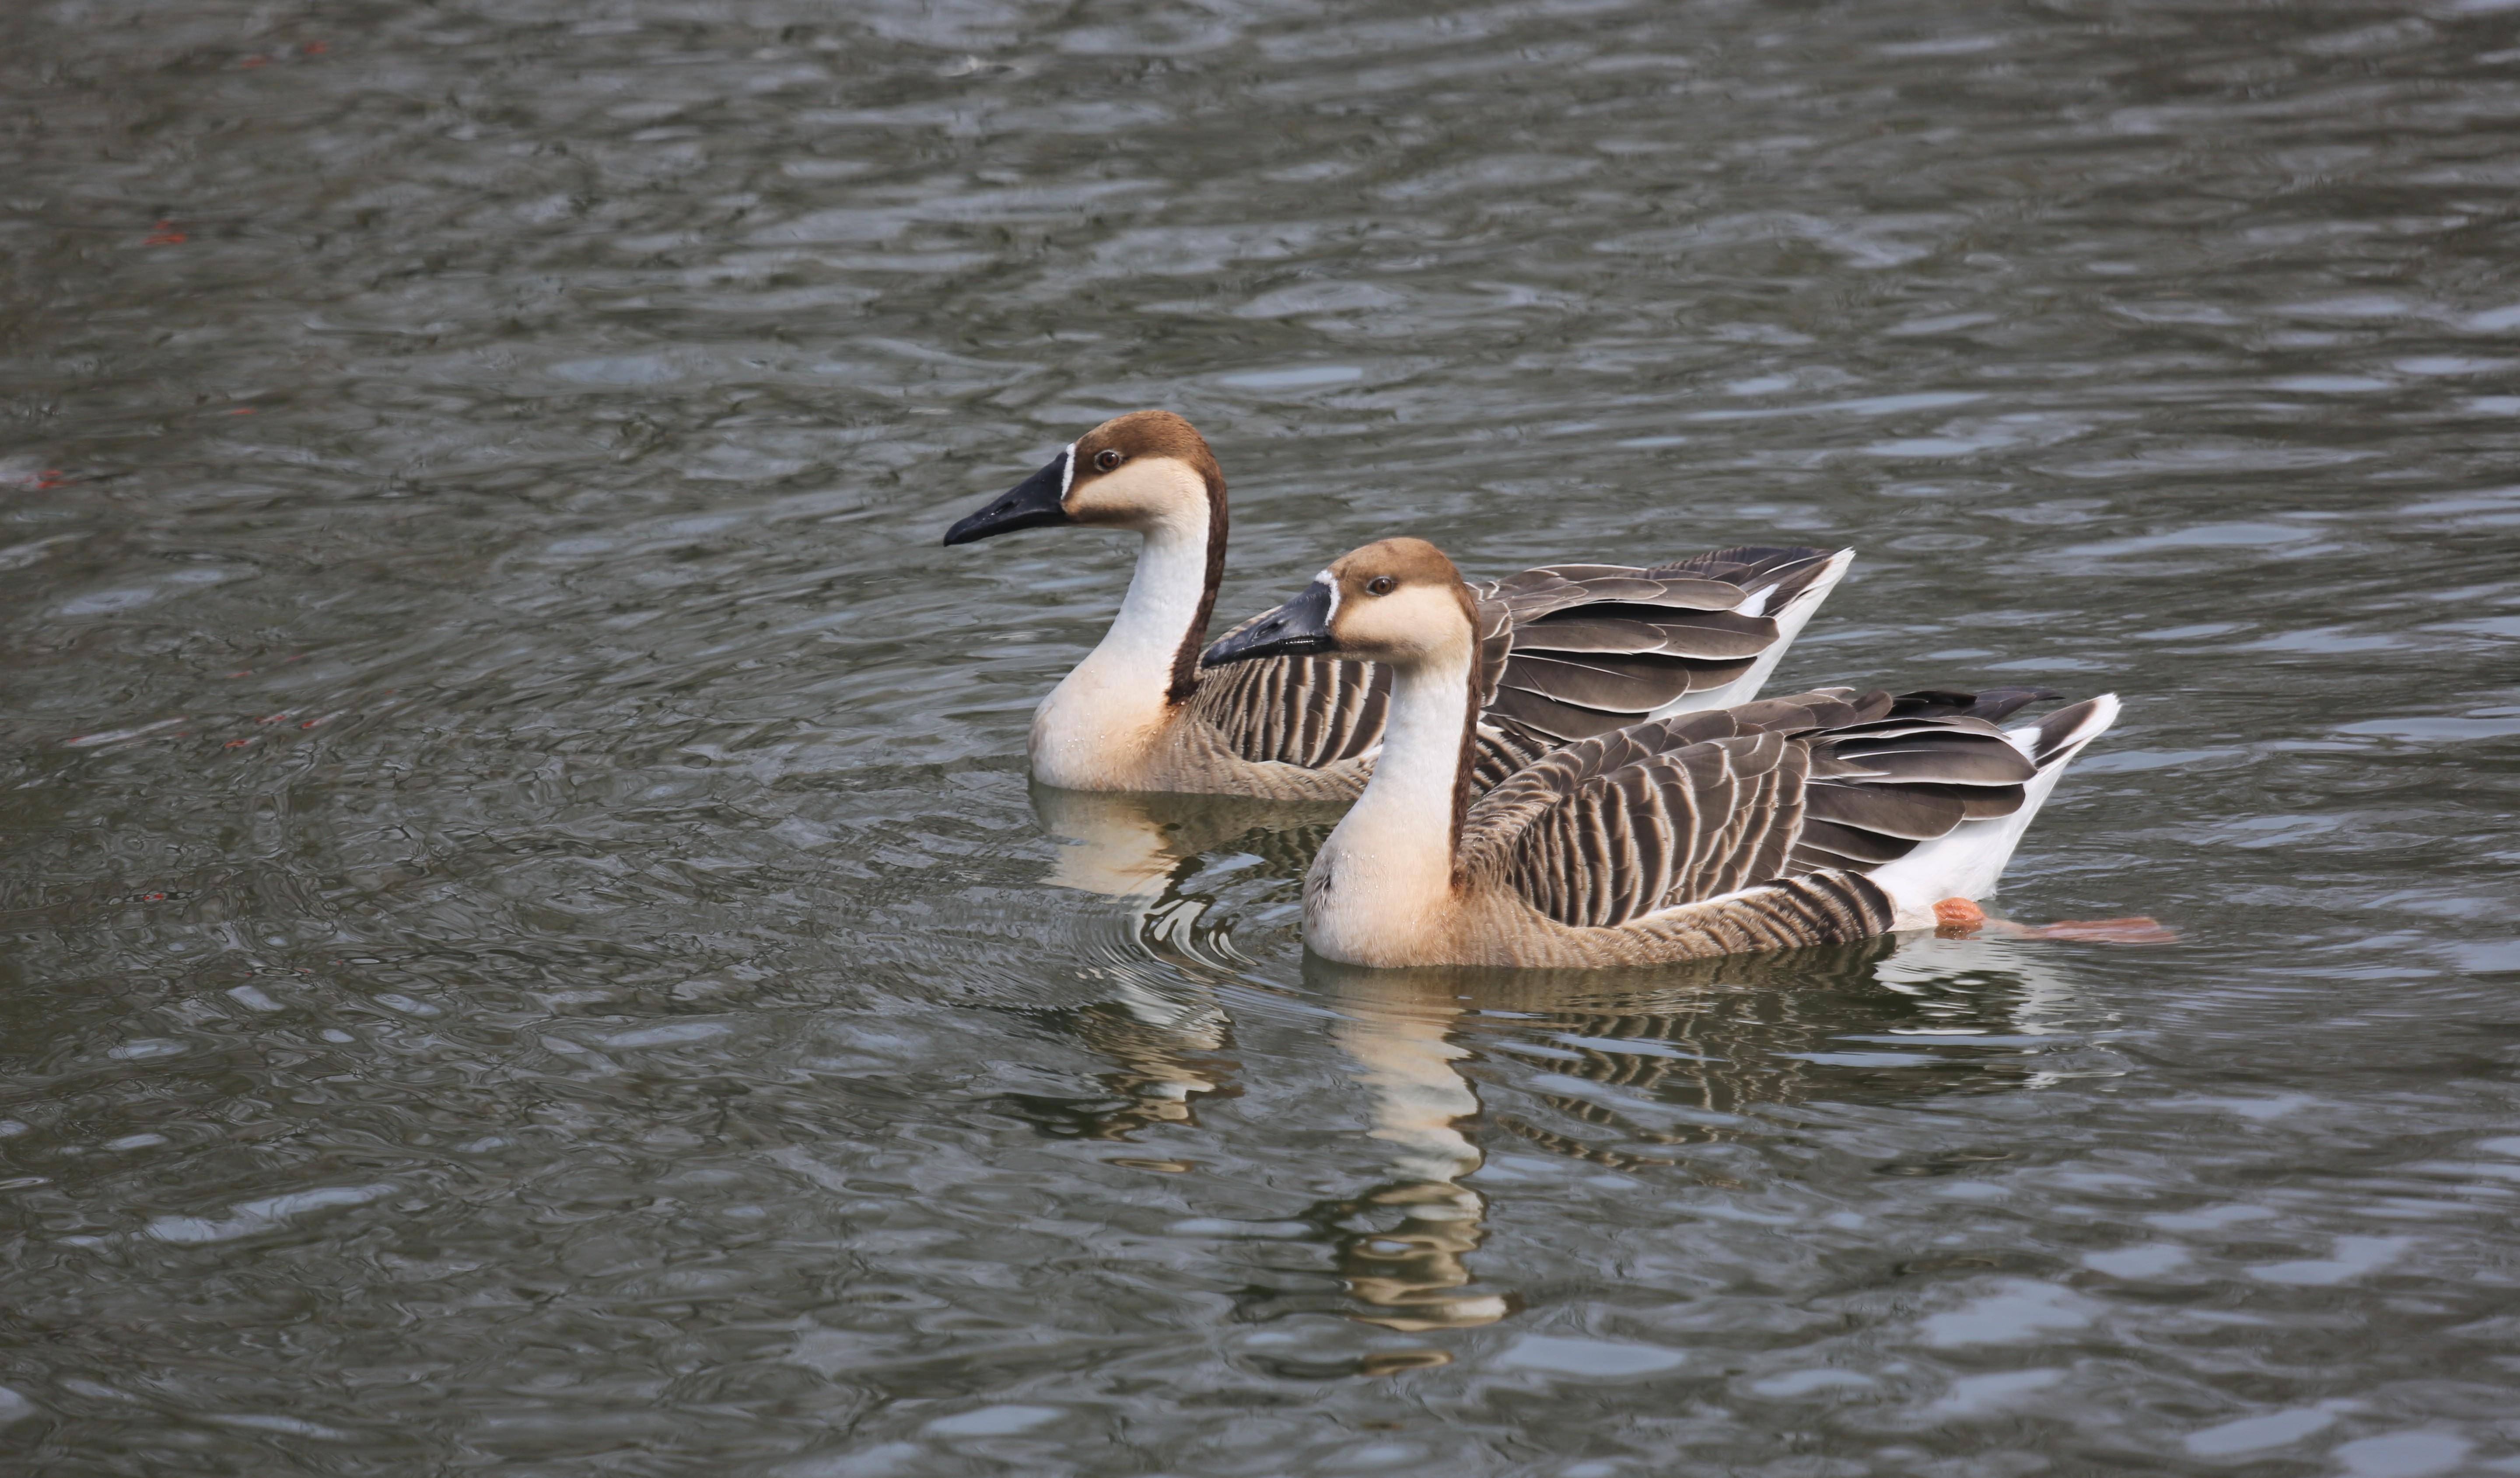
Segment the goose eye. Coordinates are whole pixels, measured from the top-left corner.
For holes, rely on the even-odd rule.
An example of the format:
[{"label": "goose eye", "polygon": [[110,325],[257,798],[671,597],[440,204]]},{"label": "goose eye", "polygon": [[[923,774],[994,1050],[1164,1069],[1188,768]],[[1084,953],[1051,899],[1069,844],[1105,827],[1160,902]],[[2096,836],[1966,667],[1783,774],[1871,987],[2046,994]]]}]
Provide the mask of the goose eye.
[{"label": "goose eye", "polygon": [[1380,596],[1386,595],[1396,588],[1396,580],[1388,575],[1375,577],[1367,583],[1365,589],[1370,595]]},{"label": "goose eye", "polygon": [[1107,472],[1117,468],[1123,460],[1122,454],[1115,449],[1106,448],[1095,455],[1094,464],[1099,470]]}]

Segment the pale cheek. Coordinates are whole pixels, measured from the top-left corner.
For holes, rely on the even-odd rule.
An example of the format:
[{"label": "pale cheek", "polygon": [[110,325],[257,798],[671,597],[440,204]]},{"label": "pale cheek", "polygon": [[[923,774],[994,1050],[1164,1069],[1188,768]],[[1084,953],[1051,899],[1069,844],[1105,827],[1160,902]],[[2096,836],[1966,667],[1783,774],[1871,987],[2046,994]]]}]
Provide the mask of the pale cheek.
[{"label": "pale cheek", "polygon": [[1381,600],[1386,624],[1395,628],[1395,635],[1404,631],[1413,646],[1425,645],[1459,619],[1457,610],[1449,601],[1419,589],[1411,588]]},{"label": "pale cheek", "polygon": [[1073,492],[1068,501],[1069,515],[1085,522],[1137,525],[1160,517],[1183,502],[1182,490],[1174,486],[1151,465],[1128,467],[1098,478]]},{"label": "pale cheek", "polygon": [[1373,598],[1359,598],[1347,607],[1352,613],[1344,625],[1348,633],[1346,645],[1399,656],[1413,652],[1421,645],[1421,636],[1406,618],[1406,613],[1381,603],[1367,605]]},{"label": "pale cheek", "polygon": [[1137,506],[1137,501],[1118,490],[1093,487],[1069,501],[1070,515],[1081,522],[1096,523],[1123,523],[1135,521],[1143,515],[1143,510]]}]

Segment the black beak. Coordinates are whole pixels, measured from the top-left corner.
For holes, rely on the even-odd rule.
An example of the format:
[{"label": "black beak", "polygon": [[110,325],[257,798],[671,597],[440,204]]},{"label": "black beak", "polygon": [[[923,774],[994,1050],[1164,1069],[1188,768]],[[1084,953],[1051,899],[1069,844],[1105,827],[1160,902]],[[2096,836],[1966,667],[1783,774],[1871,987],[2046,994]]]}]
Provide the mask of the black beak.
[{"label": "black beak", "polygon": [[1299,596],[1223,637],[1202,653],[1200,666],[1213,667],[1236,661],[1274,656],[1328,652],[1333,645],[1328,626],[1332,610],[1332,592],[1328,585],[1317,582]]},{"label": "black beak", "polygon": [[1063,450],[1046,466],[981,510],[954,523],[942,541],[948,547],[1018,530],[1072,522],[1062,504],[1068,481],[1069,452]]}]

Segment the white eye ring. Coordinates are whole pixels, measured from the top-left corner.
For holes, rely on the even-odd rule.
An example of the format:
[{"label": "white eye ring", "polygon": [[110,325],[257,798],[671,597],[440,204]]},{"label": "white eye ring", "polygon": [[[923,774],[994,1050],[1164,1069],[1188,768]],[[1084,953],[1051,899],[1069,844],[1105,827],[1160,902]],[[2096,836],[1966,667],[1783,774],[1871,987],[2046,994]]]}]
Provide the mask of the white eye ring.
[{"label": "white eye ring", "polygon": [[1378,596],[1387,595],[1395,589],[1397,582],[1393,577],[1385,575],[1375,577],[1368,582],[1365,588],[1368,594]]},{"label": "white eye ring", "polygon": [[1098,470],[1106,472],[1117,468],[1124,459],[1122,454],[1115,449],[1106,448],[1096,454],[1095,465]]}]

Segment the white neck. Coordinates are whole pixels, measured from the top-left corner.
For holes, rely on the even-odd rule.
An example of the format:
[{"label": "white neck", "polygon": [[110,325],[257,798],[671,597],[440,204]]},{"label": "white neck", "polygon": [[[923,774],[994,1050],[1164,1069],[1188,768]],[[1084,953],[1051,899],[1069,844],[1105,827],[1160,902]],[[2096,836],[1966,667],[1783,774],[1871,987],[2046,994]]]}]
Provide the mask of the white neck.
[{"label": "white neck", "polygon": [[1106,788],[1126,778],[1113,770],[1139,752],[1172,716],[1167,699],[1177,655],[1192,632],[1207,595],[1209,513],[1203,493],[1143,525],[1144,541],[1131,583],[1115,619],[1098,647],[1057,686],[1036,711],[1030,744],[1034,774],[1048,784],[1087,789]]},{"label": "white neck", "polygon": [[1305,923],[1308,946],[1329,958],[1369,963],[1407,935],[1439,922],[1453,905],[1455,795],[1469,706],[1471,664],[1467,635],[1461,641],[1418,661],[1397,666],[1385,734],[1367,788],[1326,841],[1307,879]]}]

